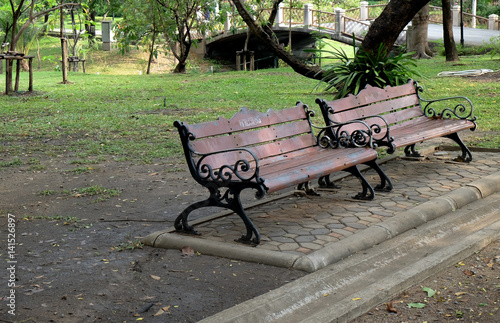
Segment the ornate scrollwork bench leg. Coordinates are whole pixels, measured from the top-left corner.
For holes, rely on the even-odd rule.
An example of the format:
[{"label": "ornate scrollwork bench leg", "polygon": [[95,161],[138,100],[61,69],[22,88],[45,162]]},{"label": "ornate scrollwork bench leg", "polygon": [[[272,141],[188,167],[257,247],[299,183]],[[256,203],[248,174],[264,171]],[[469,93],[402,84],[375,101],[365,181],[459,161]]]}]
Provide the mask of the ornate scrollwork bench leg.
[{"label": "ornate scrollwork bench leg", "polygon": [[472,161],[472,156],[471,152],[466,146],[463,142],[461,138],[459,137],[458,133],[454,133],[444,136],[444,137],[452,140],[456,142],[460,147],[462,151],[462,155],[457,157],[455,160],[457,161],[464,162],[468,163]]},{"label": "ornate scrollwork bench leg", "polygon": [[243,221],[247,231],[242,237],[236,240],[244,243],[259,244],[260,240],[260,233],[245,212],[241,202],[240,196],[241,192],[245,187],[231,187],[223,188],[226,190],[222,195],[220,187],[213,183],[209,183],[205,185],[211,194],[208,199],[194,203],[187,207],[176,219],[174,223],[174,226],[177,231],[198,235],[200,234],[188,223],[188,215],[193,211],[199,208],[206,207],[221,207],[229,209],[235,212]]},{"label": "ornate scrollwork bench leg", "polygon": [[393,187],[392,181],[390,179],[380,167],[376,161],[377,160],[374,160],[364,163],[376,171],[380,178],[380,183],[376,185],[375,190],[375,191],[388,192],[392,191]]},{"label": "ornate scrollwork bench leg", "polygon": [[[393,185],[390,179],[380,167],[376,161],[377,160],[373,160],[368,162],[364,163],[376,171],[380,178],[380,183],[376,185],[375,189],[376,191],[389,192],[393,189]],[[363,186],[363,192],[355,196],[356,199],[366,199],[370,200],[373,199],[373,189],[371,186],[361,174],[358,168],[354,166],[355,170],[347,169],[345,170],[359,178]],[[340,189],[341,187],[332,182],[329,175],[319,178],[318,183],[321,187],[329,188]],[[370,190],[371,197],[366,195]]]},{"label": "ornate scrollwork bench leg", "polygon": [[412,145],[409,145],[404,148],[404,152],[406,157],[423,157],[415,148],[415,144],[410,144]]}]

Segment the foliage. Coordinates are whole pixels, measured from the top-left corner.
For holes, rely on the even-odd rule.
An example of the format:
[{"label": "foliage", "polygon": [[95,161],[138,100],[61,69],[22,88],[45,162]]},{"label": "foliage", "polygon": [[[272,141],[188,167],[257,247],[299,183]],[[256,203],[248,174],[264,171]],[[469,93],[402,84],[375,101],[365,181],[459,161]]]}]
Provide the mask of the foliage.
[{"label": "foliage", "polygon": [[166,53],[168,47],[178,61],[174,72],[184,73],[190,48],[197,41],[191,36],[195,32],[203,35],[219,22],[220,16],[216,15],[217,3],[213,0],[164,0],[150,1],[128,0],[123,4],[123,20],[116,27],[116,33],[122,52],[126,51],[130,45],[146,45],[152,56],[158,56],[158,49],[154,47],[157,37],[160,32],[166,38],[162,45]]},{"label": "foliage", "polygon": [[403,84],[407,82],[409,78],[413,78],[421,75],[411,67],[416,67],[416,63],[411,57],[413,53],[402,53],[387,56],[382,43],[379,47],[377,51],[372,54],[365,51],[361,47],[357,50],[353,43],[354,58],[352,58],[341,48],[335,48],[333,50],[326,50],[326,54],[330,54],[330,58],[338,60],[337,62],[325,65],[323,82],[327,83],[325,91],[329,91],[333,90],[337,92],[334,98],[341,98],[351,94],[356,94],[367,85],[377,86],[382,88],[389,85],[393,86]]}]

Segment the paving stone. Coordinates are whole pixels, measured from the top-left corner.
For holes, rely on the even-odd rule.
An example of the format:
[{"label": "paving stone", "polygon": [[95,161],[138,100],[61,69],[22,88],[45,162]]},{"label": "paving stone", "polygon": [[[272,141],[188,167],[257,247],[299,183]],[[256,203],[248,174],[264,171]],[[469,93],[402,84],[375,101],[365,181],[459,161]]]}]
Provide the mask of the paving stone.
[{"label": "paving stone", "polygon": [[330,229],[343,229],[345,226],[345,224],[337,223],[331,223],[333,224],[328,224],[326,227]]},{"label": "paving stone", "polygon": [[367,225],[362,223],[361,222],[361,221],[356,222],[358,223],[351,223],[348,225],[352,228],[357,229],[363,229],[367,228]]},{"label": "paving stone", "polygon": [[302,236],[298,236],[294,239],[296,243],[310,242],[316,240],[316,237],[312,235],[306,235]]},{"label": "paving stone", "polygon": [[316,229],[311,231],[310,234],[315,235],[315,236],[318,235],[328,234],[332,231],[330,229],[326,228],[322,228],[320,229]]},{"label": "paving stone", "polygon": [[342,229],[332,229],[332,232],[340,234],[342,236],[348,236],[353,234],[353,232],[348,230]]},{"label": "paving stone", "polygon": [[295,242],[291,242],[293,243],[284,243],[279,246],[279,250],[284,251],[294,251],[301,247],[300,246],[300,245]]},{"label": "paving stone", "polygon": [[359,218],[354,216],[347,216],[349,217],[344,217],[344,218],[340,220],[340,222],[347,225],[351,223],[356,222],[360,219]]},{"label": "paving stone", "polygon": [[305,242],[307,243],[302,243],[299,245],[303,248],[305,248],[313,250],[318,250],[322,248],[323,246],[323,245],[310,242]]}]

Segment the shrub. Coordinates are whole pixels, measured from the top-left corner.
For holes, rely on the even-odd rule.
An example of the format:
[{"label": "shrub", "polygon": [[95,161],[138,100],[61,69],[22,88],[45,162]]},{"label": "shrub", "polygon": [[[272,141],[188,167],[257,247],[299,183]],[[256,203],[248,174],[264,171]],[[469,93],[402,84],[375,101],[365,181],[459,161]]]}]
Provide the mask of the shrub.
[{"label": "shrub", "polygon": [[326,91],[336,90],[335,99],[341,98],[351,94],[355,95],[367,85],[379,87],[402,85],[407,82],[409,78],[416,76],[422,76],[416,71],[411,68],[416,67],[415,60],[411,58],[414,53],[403,53],[387,55],[382,43],[376,52],[370,53],[361,48],[357,50],[353,43],[353,47],[356,53],[354,58],[350,58],[343,49],[336,48],[327,52],[332,56],[327,58],[338,60],[338,62],[325,65],[323,82],[327,83]]}]

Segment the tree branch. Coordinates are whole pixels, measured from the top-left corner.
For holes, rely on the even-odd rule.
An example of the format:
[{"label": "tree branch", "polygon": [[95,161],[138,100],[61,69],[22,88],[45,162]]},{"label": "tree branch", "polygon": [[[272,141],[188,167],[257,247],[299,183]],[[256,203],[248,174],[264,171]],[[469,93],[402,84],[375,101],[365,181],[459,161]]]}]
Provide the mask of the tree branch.
[{"label": "tree branch", "polygon": [[323,78],[323,71],[320,67],[307,65],[288,52],[275,41],[273,39],[270,35],[272,35],[272,30],[270,25],[266,25],[266,31],[254,20],[248,11],[240,0],[232,0],[240,15],[245,22],[252,33],[267,47],[278,57],[289,65],[298,73],[304,76],[315,79],[320,80]]}]

